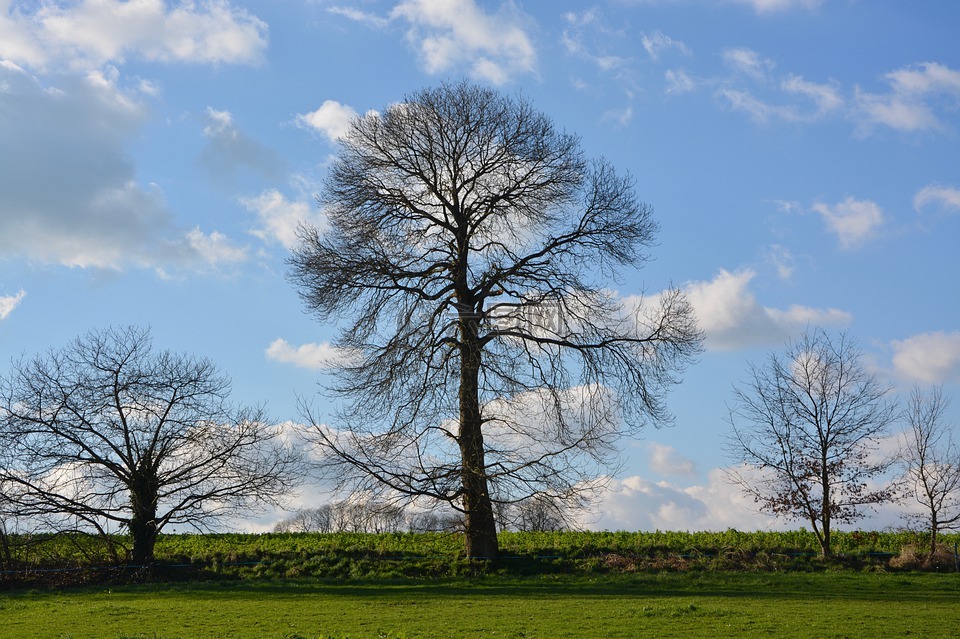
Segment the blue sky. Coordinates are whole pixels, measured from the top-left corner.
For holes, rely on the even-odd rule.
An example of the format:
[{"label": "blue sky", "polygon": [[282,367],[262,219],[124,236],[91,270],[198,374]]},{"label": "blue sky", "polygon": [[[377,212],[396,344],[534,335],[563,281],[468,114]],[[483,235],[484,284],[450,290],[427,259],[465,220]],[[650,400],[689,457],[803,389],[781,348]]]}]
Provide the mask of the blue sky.
[{"label": "blue sky", "polygon": [[[954,401],[948,416],[960,425],[960,107],[960,3],[931,0],[604,0],[593,2],[514,0],[214,0],[183,3],[158,0],[0,1],[0,360],[59,346],[90,328],[128,324],[151,325],[157,346],[208,356],[234,379],[235,400],[265,404],[278,422],[298,419],[297,396],[314,396],[332,329],[307,317],[284,272],[297,221],[324,222],[314,199],[348,118],[401,100],[405,94],[447,80],[468,79],[526,97],[564,129],[581,135],[584,150],[630,173],[661,226],[655,260],[623,282],[620,294],[654,293],[671,284],[686,288],[705,330],[707,350],[669,398],[677,423],[624,444],[624,466],[593,525],[611,528],[697,529],[783,525],[753,513],[717,470],[726,463],[720,447],[732,385],[752,362],[812,325],[849,333],[863,347],[866,366],[898,390],[940,382]],[[896,524],[896,514],[884,513],[864,526]],[[308,491],[299,503],[318,504],[324,496]]]}]

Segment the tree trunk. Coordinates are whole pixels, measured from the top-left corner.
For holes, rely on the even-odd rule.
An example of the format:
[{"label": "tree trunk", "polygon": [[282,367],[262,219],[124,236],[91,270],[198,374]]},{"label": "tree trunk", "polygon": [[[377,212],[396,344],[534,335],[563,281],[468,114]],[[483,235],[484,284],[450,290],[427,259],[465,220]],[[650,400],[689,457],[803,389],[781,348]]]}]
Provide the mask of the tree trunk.
[{"label": "tree trunk", "polygon": [[822,533],[821,546],[821,557],[826,558],[831,556],[831,534],[832,498],[830,481],[830,477],[828,472],[827,445],[823,442],[821,445],[821,472],[820,479],[822,486],[821,521],[821,529]]},{"label": "tree trunk", "polygon": [[146,566],[153,562],[155,545],[158,534],[156,518],[157,503],[158,499],[155,484],[152,478],[136,478],[131,489],[131,505],[132,515],[128,525],[133,544],[131,561],[135,566]]},{"label": "tree trunk", "polygon": [[465,513],[465,550],[467,558],[495,558],[498,553],[496,524],[487,480],[479,394],[479,378],[482,354],[477,334],[477,323],[475,317],[461,317],[461,372],[459,400],[460,404],[460,420],[459,443],[461,454],[463,494],[463,505]]},{"label": "tree trunk", "polygon": [[930,546],[929,559],[932,561],[935,554],[936,554],[937,540],[939,524],[937,517],[937,513],[934,511],[931,518]]},{"label": "tree trunk", "polygon": [[821,555],[824,558],[830,557],[832,553],[831,546],[831,533],[829,516],[824,516],[822,523]]}]

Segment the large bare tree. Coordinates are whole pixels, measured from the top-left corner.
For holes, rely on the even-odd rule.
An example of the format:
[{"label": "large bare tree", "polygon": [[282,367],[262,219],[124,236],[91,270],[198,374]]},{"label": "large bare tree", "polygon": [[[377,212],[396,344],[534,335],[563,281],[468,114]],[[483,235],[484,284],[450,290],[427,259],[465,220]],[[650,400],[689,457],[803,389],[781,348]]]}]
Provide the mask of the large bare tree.
[{"label": "large bare tree", "polygon": [[206,529],[225,516],[234,516],[263,502],[276,503],[299,480],[300,454],[283,446],[260,408],[236,407],[229,402],[230,383],[209,360],[168,352],[154,352],[148,330],[132,327],[88,332],[64,348],[14,362],[10,373],[0,379],[0,484],[6,487],[7,506],[21,518],[55,530],[82,530],[106,536],[115,531],[128,532],[132,539],[131,560],[137,565],[151,562],[157,534],[166,526],[178,524]]},{"label": "large bare tree", "polygon": [[906,468],[906,479],[913,496],[923,509],[923,514],[914,517],[930,530],[930,557],[936,553],[938,534],[943,530],[960,528],[960,450],[952,436],[952,427],[944,421],[949,401],[943,396],[942,387],[936,386],[927,393],[917,388],[913,388],[904,417],[908,427],[905,436],[903,457]]},{"label": "large bare tree", "polygon": [[864,508],[894,499],[895,494],[883,480],[894,459],[877,451],[880,440],[896,417],[896,406],[887,400],[889,389],[864,369],[859,348],[844,334],[834,341],[821,329],[813,329],[788,347],[784,355],[771,354],[763,366],[750,365],[748,380],[734,390],[735,402],[730,412],[731,431],[728,449],[731,459],[751,469],[749,473],[736,466],[728,473],[759,505],[762,510],[781,517],[809,522],[819,541],[823,557],[831,555],[831,534],[834,523],[849,523],[862,517]]},{"label": "large bare tree", "polygon": [[381,111],[356,118],[343,138],[320,199],[329,223],[327,228],[302,227],[290,274],[310,312],[322,320],[342,320],[337,341],[344,357],[333,365],[331,389],[342,403],[330,427],[316,424],[332,472],[354,491],[383,492],[402,498],[446,502],[464,514],[468,557],[491,557],[497,554],[495,503],[515,503],[535,495],[564,499],[582,498],[616,454],[614,441],[647,423],[667,420],[663,394],[676,375],[700,350],[701,339],[690,306],[677,289],[626,304],[611,289],[621,271],[643,265],[657,230],[650,208],[637,200],[632,181],[603,161],[585,159],[577,137],[561,132],[529,103],[466,82],[419,91]]}]

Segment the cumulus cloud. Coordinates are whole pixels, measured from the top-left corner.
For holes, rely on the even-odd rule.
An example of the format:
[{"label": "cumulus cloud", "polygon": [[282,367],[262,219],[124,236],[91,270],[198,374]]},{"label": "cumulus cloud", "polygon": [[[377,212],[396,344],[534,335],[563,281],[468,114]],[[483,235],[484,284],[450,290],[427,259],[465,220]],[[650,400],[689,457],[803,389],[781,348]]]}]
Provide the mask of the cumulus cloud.
[{"label": "cumulus cloud", "polygon": [[345,360],[348,356],[341,350],[327,342],[318,343],[308,343],[297,346],[292,345],[282,338],[278,338],[269,345],[265,351],[266,357],[271,360],[278,362],[312,370],[322,370]]},{"label": "cumulus cloud", "polygon": [[935,383],[960,382],[960,331],[952,332],[933,332],[916,335],[903,340],[893,341],[893,364],[897,373],[909,379]]},{"label": "cumulus cloud", "polygon": [[259,226],[250,232],[264,241],[276,241],[286,248],[290,249],[297,245],[297,230],[300,224],[304,223],[320,227],[324,226],[325,220],[322,214],[315,206],[302,201],[290,201],[275,188],[262,192],[259,196],[241,199],[241,204],[249,211],[257,215]]},{"label": "cumulus cloud", "polygon": [[6,319],[19,305],[27,293],[23,290],[20,290],[16,295],[10,296],[0,296],[0,321]]},{"label": "cumulus cloud", "polygon": [[672,447],[650,441],[646,446],[649,457],[649,467],[651,471],[660,475],[677,476],[691,476],[696,475],[696,469],[694,461],[685,457]]},{"label": "cumulus cloud", "polygon": [[960,104],[960,72],[936,62],[924,62],[885,74],[885,78],[891,90],[882,94],[869,93],[857,88],[856,93],[859,127],[862,133],[868,133],[876,124],[907,132],[931,130],[942,130],[947,128],[936,112],[940,109],[956,109]]},{"label": "cumulus cloud", "polygon": [[798,305],[794,305],[785,310],[764,307],[758,302],[749,285],[757,273],[749,269],[734,273],[722,269],[713,280],[689,283],[685,287],[686,294],[695,311],[701,328],[705,334],[706,347],[711,350],[724,351],[782,343],[789,337],[802,331],[809,325],[846,325],[853,319],[849,313],[838,309],[819,309]]},{"label": "cumulus cloud", "polygon": [[433,74],[445,73],[465,65],[473,77],[501,85],[514,76],[534,72],[536,65],[536,53],[530,38],[519,24],[520,18],[511,4],[506,6],[496,15],[486,13],[472,0],[404,0],[395,6],[390,15],[391,19],[405,21],[409,26],[406,39],[418,52],[422,64],[427,72]]},{"label": "cumulus cloud", "polygon": [[830,231],[836,235],[842,249],[855,249],[862,246],[877,235],[879,229],[886,221],[883,212],[877,204],[868,200],[858,200],[848,197],[842,201],[832,206],[821,203],[814,204],[812,209],[821,215]]},{"label": "cumulus cloud", "polygon": [[[46,85],[14,65],[0,65],[0,111],[5,115],[0,120],[0,248],[0,257],[20,256],[34,261],[84,268],[120,269],[130,266],[148,268],[204,268],[224,252],[208,252],[209,246],[177,226],[158,186],[143,187],[136,180],[136,170],[124,147],[148,118],[140,90],[121,87],[114,69],[62,78],[56,86]],[[225,246],[221,236],[217,246]]]},{"label": "cumulus cloud", "polygon": [[960,211],[960,189],[931,184],[925,187],[916,193],[913,202],[914,209],[919,212],[923,209],[931,206],[936,207],[944,211]]},{"label": "cumulus cloud", "polygon": [[599,518],[587,525],[595,529],[643,531],[662,530],[725,530],[729,528],[744,530],[758,530],[790,527],[787,522],[780,522],[768,516],[757,513],[752,500],[744,496],[738,488],[728,482],[722,470],[714,469],[708,474],[706,484],[686,486],[664,481],[656,482],[639,476],[611,480],[598,505]]},{"label": "cumulus cloud", "polygon": [[198,2],[182,2],[170,7],[164,0],[83,0],[76,2],[28,2],[20,0],[8,0],[0,4],[0,57],[37,69],[65,66],[75,69],[97,68],[107,63],[121,62],[130,55],[153,61],[228,64],[259,62],[267,45],[267,25],[244,9],[235,7],[228,0],[202,0]]},{"label": "cumulus cloud", "polygon": [[319,108],[310,113],[297,115],[295,122],[300,127],[317,131],[328,137],[331,142],[335,142],[348,132],[351,121],[359,115],[353,108],[333,100],[326,100]]},{"label": "cumulus cloud", "polygon": [[187,233],[183,245],[187,250],[188,254],[193,256],[206,266],[213,269],[223,264],[242,262],[247,259],[247,248],[236,246],[228,237],[221,233],[216,231],[206,234],[198,226]]}]

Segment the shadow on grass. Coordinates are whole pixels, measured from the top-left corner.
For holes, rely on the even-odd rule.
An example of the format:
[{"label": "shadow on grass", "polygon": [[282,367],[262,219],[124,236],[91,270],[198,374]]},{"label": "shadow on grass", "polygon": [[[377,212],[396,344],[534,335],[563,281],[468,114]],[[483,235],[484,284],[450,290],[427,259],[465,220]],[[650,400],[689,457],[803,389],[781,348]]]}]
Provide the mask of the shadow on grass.
[{"label": "shadow on grass", "polygon": [[[305,597],[323,597],[353,599],[382,599],[402,601],[413,599],[458,600],[480,597],[525,598],[673,598],[746,598],[758,600],[930,601],[955,600],[960,593],[960,580],[957,576],[922,573],[898,574],[834,573],[801,574],[720,573],[611,575],[592,577],[582,575],[530,577],[487,576],[426,581],[397,579],[343,580],[294,579],[274,580],[257,579],[224,581],[158,583],[113,587],[110,592],[176,597],[191,596],[220,598]],[[85,587],[68,590],[73,593],[104,592],[104,588]],[[23,595],[47,593],[34,591]]]}]

